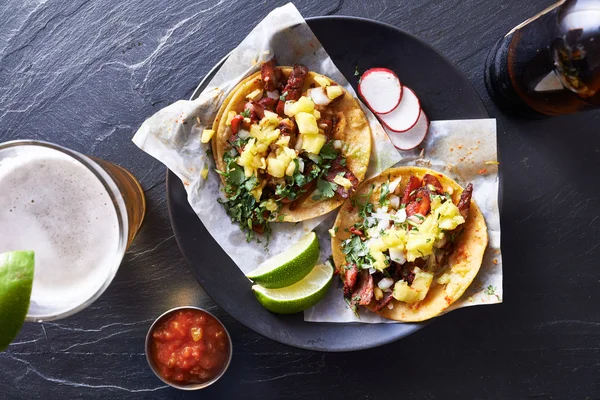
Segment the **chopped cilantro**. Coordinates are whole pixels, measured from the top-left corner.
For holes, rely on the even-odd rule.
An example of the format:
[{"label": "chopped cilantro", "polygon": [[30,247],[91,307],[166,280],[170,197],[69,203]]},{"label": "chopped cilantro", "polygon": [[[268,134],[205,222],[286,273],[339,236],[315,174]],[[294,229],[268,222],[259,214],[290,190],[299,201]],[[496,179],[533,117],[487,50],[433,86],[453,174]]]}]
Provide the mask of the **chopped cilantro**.
[{"label": "chopped cilantro", "polygon": [[386,199],[390,192],[389,189],[389,181],[388,181],[381,185],[380,189],[380,193],[379,202],[382,207],[387,206],[389,203],[389,199]]},{"label": "chopped cilantro", "polygon": [[249,109],[245,109],[244,111],[239,114],[241,115],[245,118],[250,118],[250,111]]},{"label": "chopped cilantro", "polygon": [[288,94],[288,92],[286,91],[282,93],[279,99],[281,101],[285,102]]},{"label": "chopped cilantro", "polygon": [[354,75],[356,76],[360,76],[360,72],[357,65],[355,67]]},{"label": "chopped cilantro", "polygon": [[319,200],[322,198],[330,198],[334,196],[338,185],[332,182],[329,182],[321,178],[317,179],[317,188],[320,194],[313,196],[313,200]]},{"label": "chopped cilantro", "polygon": [[495,295],[496,287],[491,285],[488,285],[485,290],[485,294],[490,295]]},{"label": "chopped cilantro", "polygon": [[337,150],[335,149],[333,145],[333,141],[329,141],[323,145],[320,151],[319,155],[322,159],[327,160],[333,160],[337,158],[339,154]]}]

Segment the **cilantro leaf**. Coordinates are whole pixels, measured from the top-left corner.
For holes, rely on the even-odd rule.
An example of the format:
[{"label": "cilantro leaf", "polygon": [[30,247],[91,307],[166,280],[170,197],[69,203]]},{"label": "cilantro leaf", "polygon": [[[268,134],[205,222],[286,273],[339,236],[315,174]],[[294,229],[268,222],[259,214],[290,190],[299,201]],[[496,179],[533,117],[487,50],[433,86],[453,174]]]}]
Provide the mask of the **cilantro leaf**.
[{"label": "cilantro leaf", "polygon": [[319,153],[319,156],[326,160],[332,160],[337,158],[339,154],[337,150],[335,149],[333,145],[333,141],[328,141],[330,142],[325,143],[321,149]]},{"label": "cilantro leaf", "polygon": [[250,118],[250,109],[245,109],[244,111],[239,114],[241,115],[245,118]]},{"label": "cilantro leaf", "polygon": [[389,187],[389,181],[388,181],[381,185],[380,189],[380,193],[379,202],[382,207],[387,205],[388,203],[389,205],[389,199],[387,199],[387,195],[388,196],[390,192]]},{"label": "cilantro leaf", "polygon": [[337,184],[330,182],[327,181],[321,178],[320,177],[317,181],[317,188],[319,192],[319,196],[321,196],[317,199],[324,198],[330,198],[334,196],[335,195],[335,191],[337,188]]}]

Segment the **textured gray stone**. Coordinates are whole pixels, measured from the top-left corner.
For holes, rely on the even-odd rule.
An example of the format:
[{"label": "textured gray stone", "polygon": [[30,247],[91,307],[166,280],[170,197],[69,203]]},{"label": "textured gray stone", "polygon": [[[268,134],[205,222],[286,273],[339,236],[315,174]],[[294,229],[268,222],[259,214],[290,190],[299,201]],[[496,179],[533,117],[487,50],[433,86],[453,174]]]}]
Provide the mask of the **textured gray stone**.
[{"label": "textured gray stone", "polygon": [[[481,73],[488,50],[508,29],[551,4],[553,0],[458,1],[303,1],[296,4],[305,17],[335,13],[376,19],[396,26],[422,38],[447,56],[470,80],[498,122],[500,157],[512,160],[501,165],[505,188],[502,219],[505,274],[505,303],[500,306],[468,309],[436,321],[419,333],[382,348],[347,354],[322,354],[294,349],[262,338],[230,318],[211,301],[195,281],[178,248],[170,228],[165,197],[165,168],[131,144],[130,138],[143,120],[161,107],[190,95],[206,71],[241,40],[256,22],[284,1],[101,0],[95,1],[3,0],[0,4],[0,141],[25,138],[49,140],[122,165],[138,176],[147,194],[148,212],[143,226],[109,290],[86,311],[56,323],[27,324],[7,352],[0,353],[0,399],[59,398],[303,398],[449,398],[504,398],[508,397],[599,398],[600,332],[598,277],[599,199],[596,173],[600,168],[599,112],[535,121],[514,120],[499,113],[486,94]],[[230,370],[220,382],[201,393],[184,393],[165,387],[146,366],[143,340],[152,319],[168,308],[184,303],[198,304],[217,314],[231,331],[236,348]]]}]

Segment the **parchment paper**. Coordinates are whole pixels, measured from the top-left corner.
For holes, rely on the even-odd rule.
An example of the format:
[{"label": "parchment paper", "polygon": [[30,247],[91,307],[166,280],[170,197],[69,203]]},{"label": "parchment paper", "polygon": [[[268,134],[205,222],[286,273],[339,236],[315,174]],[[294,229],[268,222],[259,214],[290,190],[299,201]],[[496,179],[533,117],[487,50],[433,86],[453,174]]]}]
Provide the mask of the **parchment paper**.
[{"label": "parchment paper", "polygon": [[[225,63],[198,98],[192,101],[181,100],[159,111],[143,123],[133,138],[134,143],[141,149],[163,163],[181,179],[185,187],[190,204],[211,235],[245,274],[267,258],[284,250],[308,232],[319,226],[322,249],[321,255],[325,260],[330,253],[326,232],[335,217],[335,211],[327,215],[306,221],[301,224],[272,223],[273,232],[268,247],[255,241],[247,243],[245,235],[236,224],[231,222],[224,209],[217,199],[223,196],[218,175],[214,170],[212,156],[207,153],[209,146],[200,142],[201,133],[206,128],[210,128],[220,106],[227,95],[242,79],[258,70],[262,62],[276,56],[280,65],[304,64],[310,69],[330,77],[356,97],[354,90],[334,64],[293,4],[290,3],[273,11],[259,23],[231,54]],[[382,127],[372,113],[361,103],[370,125],[373,138],[372,154],[367,177],[374,176],[399,162],[407,162],[412,157],[417,157],[414,152],[401,155],[392,145]],[[334,308],[328,309],[337,282],[335,282],[327,300],[305,313],[306,320],[326,320],[332,322],[347,322],[346,317]],[[200,173],[206,166],[210,170],[207,179],[203,179]]]}]

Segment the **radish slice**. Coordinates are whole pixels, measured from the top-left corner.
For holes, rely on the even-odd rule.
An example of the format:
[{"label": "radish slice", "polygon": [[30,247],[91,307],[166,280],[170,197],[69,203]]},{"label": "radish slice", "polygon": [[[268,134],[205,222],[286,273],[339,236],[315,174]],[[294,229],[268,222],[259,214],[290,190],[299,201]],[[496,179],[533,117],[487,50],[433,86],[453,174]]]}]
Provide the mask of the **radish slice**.
[{"label": "radish slice", "polygon": [[366,71],[362,76],[358,86],[358,91],[372,111],[379,114],[384,114],[389,113],[397,107],[402,97],[402,86],[399,79],[394,72],[386,68],[373,68]]},{"label": "radish slice", "polygon": [[412,128],[417,123],[421,111],[420,102],[413,90],[405,86],[404,85],[403,95],[401,100],[397,107],[391,112],[387,114],[378,114],[378,116],[384,125],[390,130],[396,132],[405,132]]},{"label": "radish slice", "polygon": [[398,150],[409,150],[418,146],[424,139],[428,131],[429,125],[429,121],[425,113],[421,110],[417,123],[408,131],[400,133],[389,131],[386,127],[386,131],[391,141]]}]

